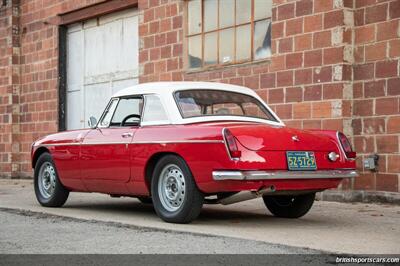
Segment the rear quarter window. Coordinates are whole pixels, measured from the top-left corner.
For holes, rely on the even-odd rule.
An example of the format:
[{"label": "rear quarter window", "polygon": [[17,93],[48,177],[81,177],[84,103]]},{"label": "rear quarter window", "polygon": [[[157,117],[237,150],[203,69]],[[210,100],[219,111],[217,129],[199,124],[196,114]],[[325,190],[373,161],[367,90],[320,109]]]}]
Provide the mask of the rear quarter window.
[{"label": "rear quarter window", "polygon": [[146,123],[152,122],[157,123],[169,123],[169,121],[168,116],[162,103],[160,98],[156,95],[146,95],[145,98],[145,102],[142,121]]}]

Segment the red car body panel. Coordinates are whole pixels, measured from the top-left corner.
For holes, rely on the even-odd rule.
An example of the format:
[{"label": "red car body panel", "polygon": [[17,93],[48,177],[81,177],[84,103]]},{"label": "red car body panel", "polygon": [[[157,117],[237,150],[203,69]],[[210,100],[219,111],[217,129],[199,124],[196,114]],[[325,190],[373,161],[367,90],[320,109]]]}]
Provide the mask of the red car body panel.
[{"label": "red car body panel", "polygon": [[[204,194],[214,194],[220,192],[236,192],[246,190],[259,190],[260,188],[274,186],[277,191],[321,190],[337,187],[343,178],[307,179],[298,179],[294,180],[284,179],[256,180],[227,180],[217,181],[213,179],[212,172],[216,170],[287,170],[286,151],[314,151],[318,170],[343,169],[355,169],[355,160],[347,160],[336,137],[336,131],[310,131],[265,125],[249,122],[217,122],[215,123],[201,123],[182,125],[173,125],[95,129],[90,129],[62,132],[48,136],[34,143],[32,150],[32,158],[33,168],[39,154],[46,150],[51,154],[57,169],[59,177],[64,186],[73,191],[99,192],[118,195],[142,196],[151,194],[148,179],[146,179],[146,168],[151,170],[153,159],[164,153],[172,153],[181,156],[187,163],[194,177],[198,187]],[[240,160],[231,160],[228,154],[222,131],[227,127],[236,138],[241,155]],[[328,159],[328,152],[335,152],[340,155],[337,161],[333,162]],[[295,134],[300,141],[295,142],[291,139]]]}]

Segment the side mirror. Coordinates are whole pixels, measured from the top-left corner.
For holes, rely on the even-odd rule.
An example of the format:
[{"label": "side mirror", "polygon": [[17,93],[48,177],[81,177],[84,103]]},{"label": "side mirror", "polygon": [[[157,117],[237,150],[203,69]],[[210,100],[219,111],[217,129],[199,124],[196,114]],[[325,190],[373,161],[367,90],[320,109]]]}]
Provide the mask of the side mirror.
[{"label": "side mirror", "polygon": [[91,128],[95,128],[97,124],[97,120],[94,116],[90,116],[90,118],[88,120],[88,126]]}]

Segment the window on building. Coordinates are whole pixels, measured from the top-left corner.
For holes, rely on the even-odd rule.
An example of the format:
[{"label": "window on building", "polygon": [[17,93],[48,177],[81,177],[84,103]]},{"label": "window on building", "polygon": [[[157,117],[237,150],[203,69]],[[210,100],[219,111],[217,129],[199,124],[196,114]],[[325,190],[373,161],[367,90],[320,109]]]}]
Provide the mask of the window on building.
[{"label": "window on building", "polygon": [[187,3],[187,33],[188,55],[188,65],[189,69],[193,69],[219,65],[226,65],[261,60],[270,57],[271,53],[271,24],[272,0],[189,0]]}]

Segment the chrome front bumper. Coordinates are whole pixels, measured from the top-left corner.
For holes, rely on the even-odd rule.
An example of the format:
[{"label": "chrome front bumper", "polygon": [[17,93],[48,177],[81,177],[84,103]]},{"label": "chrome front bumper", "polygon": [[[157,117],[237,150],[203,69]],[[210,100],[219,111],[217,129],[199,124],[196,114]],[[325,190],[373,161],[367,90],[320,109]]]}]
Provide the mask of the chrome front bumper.
[{"label": "chrome front bumper", "polygon": [[306,171],[212,171],[213,179],[217,181],[224,180],[263,180],[280,179],[284,180],[291,179],[318,179],[341,178],[351,178],[359,176],[355,170],[347,169],[338,169],[336,170],[328,170]]}]

